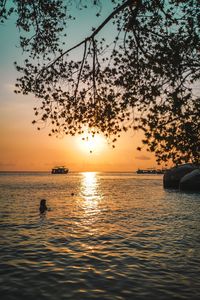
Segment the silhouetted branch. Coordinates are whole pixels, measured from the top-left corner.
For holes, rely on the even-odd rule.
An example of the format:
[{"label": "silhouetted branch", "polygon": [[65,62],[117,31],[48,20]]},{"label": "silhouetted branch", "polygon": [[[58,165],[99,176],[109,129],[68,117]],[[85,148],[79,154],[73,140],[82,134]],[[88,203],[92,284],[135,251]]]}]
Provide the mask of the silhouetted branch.
[{"label": "silhouetted branch", "polygon": [[97,29],[95,29],[91,35],[87,37],[83,40],[75,45],[69,49],[65,51],[59,56],[51,63],[47,66],[45,67],[49,68],[50,67],[58,61],[64,56],[70,52],[74,50],[87,42],[93,39],[102,29],[110,20],[125,8],[133,1],[129,0],[127,1],[113,11],[100,25]]}]

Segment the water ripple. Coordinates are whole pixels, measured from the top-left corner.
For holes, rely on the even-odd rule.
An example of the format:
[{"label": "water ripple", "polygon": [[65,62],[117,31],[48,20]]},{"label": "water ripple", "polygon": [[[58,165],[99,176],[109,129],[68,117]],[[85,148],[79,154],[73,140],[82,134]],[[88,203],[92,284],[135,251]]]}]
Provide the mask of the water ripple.
[{"label": "water ripple", "polygon": [[[108,174],[96,173],[78,174],[73,173],[63,177],[56,177],[43,174],[0,177],[0,209],[1,213],[0,224],[0,282],[1,296],[2,300],[45,299],[51,300],[74,299],[86,300],[91,299],[137,299],[161,299],[166,300],[187,299],[199,299],[200,293],[200,241],[199,237],[200,225],[199,221],[200,209],[199,195],[164,191],[162,187],[162,178],[158,176],[144,177],[128,174]],[[38,207],[40,198],[47,198],[48,206],[52,208],[44,215],[39,215]]]}]

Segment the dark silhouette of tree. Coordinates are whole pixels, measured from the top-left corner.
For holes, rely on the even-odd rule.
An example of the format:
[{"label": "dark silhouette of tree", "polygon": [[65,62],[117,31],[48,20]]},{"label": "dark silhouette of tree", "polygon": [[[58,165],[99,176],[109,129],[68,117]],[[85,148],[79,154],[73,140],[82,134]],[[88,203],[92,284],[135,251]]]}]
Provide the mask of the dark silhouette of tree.
[{"label": "dark silhouette of tree", "polygon": [[[17,26],[20,31],[20,44],[23,50],[27,55],[23,66],[16,65],[17,70],[22,73],[22,77],[17,80],[17,93],[27,94],[32,93],[41,100],[41,106],[34,108],[36,119],[32,123],[51,123],[51,134],[58,134],[63,133],[73,135],[83,133],[86,129],[93,134],[102,133],[114,143],[121,133],[131,128],[135,130],[142,129],[145,137],[143,143],[149,151],[154,152],[159,163],[171,160],[175,163],[190,162],[199,163],[200,159],[200,97],[194,88],[200,78],[200,4],[198,0],[110,0],[113,6],[112,12],[100,23],[99,27],[92,29],[91,34],[71,48],[67,48],[67,38],[64,33],[69,20],[73,18],[70,14],[74,3],[78,9],[86,9],[91,5],[96,7],[96,17],[101,16],[101,6],[105,5],[103,0],[77,0],[73,1],[49,0],[13,0],[13,6],[9,6],[10,1],[3,0],[0,5],[0,17],[3,23],[12,12],[18,15]],[[109,22],[113,22],[115,35],[111,41],[106,41],[100,34]],[[76,60],[71,56],[76,48],[82,49],[82,57]]]}]

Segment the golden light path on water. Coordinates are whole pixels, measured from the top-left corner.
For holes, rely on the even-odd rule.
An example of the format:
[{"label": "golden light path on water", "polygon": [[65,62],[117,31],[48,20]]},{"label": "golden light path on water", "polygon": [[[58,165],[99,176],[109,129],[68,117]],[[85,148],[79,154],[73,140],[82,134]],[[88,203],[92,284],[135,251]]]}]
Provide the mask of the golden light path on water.
[{"label": "golden light path on water", "polygon": [[83,174],[82,172],[81,190],[81,192],[83,200],[83,208],[86,214],[91,216],[92,215],[96,215],[99,211],[99,202],[101,201],[102,197],[103,196],[99,193],[98,192],[98,188],[97,173],[95,172],[84,172]]}]

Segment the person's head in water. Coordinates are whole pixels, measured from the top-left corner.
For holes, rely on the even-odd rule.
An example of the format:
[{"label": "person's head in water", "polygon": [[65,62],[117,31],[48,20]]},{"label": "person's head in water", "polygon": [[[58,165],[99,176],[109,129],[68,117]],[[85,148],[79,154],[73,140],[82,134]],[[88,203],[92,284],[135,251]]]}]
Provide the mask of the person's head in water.
[{"label": "person's head in water", "polygon": [[40,202],[40,209],[39,207],[40,213],[44,213],[47,209],[46,203],[46,199],[42,199]]}]

